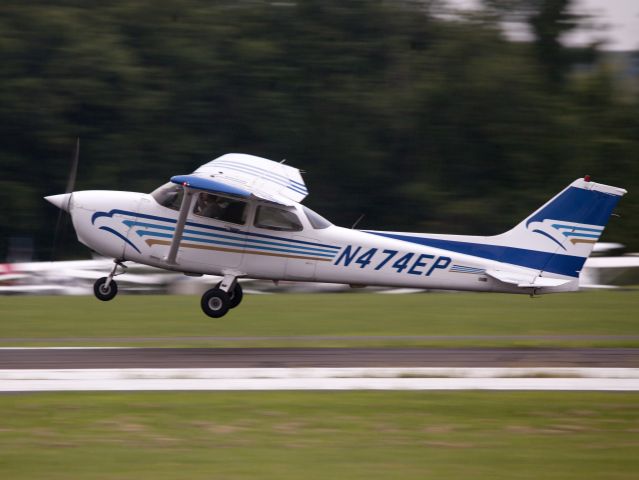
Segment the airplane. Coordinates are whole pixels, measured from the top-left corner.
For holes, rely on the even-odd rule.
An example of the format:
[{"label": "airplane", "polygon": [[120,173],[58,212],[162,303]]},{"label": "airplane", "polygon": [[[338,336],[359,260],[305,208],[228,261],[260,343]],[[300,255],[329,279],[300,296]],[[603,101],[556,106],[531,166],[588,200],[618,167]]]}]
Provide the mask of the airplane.
[{"label": "airplane", "polygon": [[125,272],[124,262],[130,261],[179,272],[190,276],[215,275],[223,277],[221,282],[201,295],[201,308],[206,315],[217,319],[239,305],[243,297],[239,278],[273,280],[339,283],[355,287],[364,286],[537,294],[574,291],[578,289],[580,271],[604,229],[614,208],[627,190],[594,182],[587,176],[573,182],[509,231],[495,236],[450,235],[352,229],[336,226],[301,203],[309,193],[299,170],[284,163],[246,154],[230,153],[203,165],[190,174],[174,176],[151,193],[115,191],[78,191],[44,197],[51,203],[70,214],[79,241],[100,255],[115,259],[110,273],[94,282],[94,293],[99,300],[108,301],[117,296],[118,288],[114,277]]}]

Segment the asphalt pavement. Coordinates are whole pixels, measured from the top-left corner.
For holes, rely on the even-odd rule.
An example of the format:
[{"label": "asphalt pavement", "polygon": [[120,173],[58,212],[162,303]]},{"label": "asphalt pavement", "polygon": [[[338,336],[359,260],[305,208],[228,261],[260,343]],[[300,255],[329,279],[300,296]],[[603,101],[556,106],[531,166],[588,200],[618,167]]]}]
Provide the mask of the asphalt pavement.
[{"label": "asphalt pavement", "polygon": [[313,367],[600,367],[639,368],[639,348],[79,348],[0,348],[0,369],[76,369],[99,368],[290,368]]}]

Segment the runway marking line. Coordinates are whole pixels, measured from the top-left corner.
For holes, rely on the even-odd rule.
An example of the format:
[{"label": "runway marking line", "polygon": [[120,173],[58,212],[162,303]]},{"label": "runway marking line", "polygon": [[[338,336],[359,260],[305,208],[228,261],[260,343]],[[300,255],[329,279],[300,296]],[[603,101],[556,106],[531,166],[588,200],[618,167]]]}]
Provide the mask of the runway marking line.
[{"label": "runway marking line", "polygon": [[197,390],[459,390],[540,390],[639,391],[639,368],[444,368],[428,367],[424,368],[233,368],[175,369],[47,369],[29,370],[11,369],[0,370],[0,392],[33,391],[152,391]]}]

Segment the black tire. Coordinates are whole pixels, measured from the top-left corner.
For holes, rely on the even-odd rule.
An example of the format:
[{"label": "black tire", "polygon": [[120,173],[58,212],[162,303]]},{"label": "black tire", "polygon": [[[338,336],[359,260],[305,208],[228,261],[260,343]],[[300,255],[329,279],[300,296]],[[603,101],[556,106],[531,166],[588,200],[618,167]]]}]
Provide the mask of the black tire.
[{"label": "black tire", "polygon": [[117,283],[112,279],[107,288],[105,284],[107,280],[107,277],[102,277],[94,282],[94,293],[97,298],[102,301],[110,301],[117,295],[118,291]]},{"label": "black tire", "polygon": [[[243,298],[243,291],[241,285],[236,281],[234,289],[227,294],[229,297],[229,309],[237,307],[241,302]],[[219,289],[221,282],[215,286]]]},{"label": "black tire", "polygon": [[241,286],[237,281],[235,285],[235,286],[230,296],[230,301],[229,308],[234,308],[238,306],[241,302],[243,298],[243,291]]},{"label": "black tire", "polygon": [[230,307],[230,300],[228,294],[222,290],[217,288],[213,288],[204,293],[201,300],[201,307],[204,313],[209,316],[215,318],[219,318],[225,315],[228,311]]}]

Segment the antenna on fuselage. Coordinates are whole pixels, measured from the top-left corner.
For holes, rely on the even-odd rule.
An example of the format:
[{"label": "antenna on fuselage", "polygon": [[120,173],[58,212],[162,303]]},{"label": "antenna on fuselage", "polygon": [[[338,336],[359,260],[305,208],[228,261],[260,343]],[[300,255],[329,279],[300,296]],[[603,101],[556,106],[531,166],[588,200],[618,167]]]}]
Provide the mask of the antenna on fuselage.
[{"label": "antenna on fuselage", "polygon": [[355,229],[355,228],[361,221],[365,216],[364,212],[363,214],[361,214],[359,218],[354,222],[351,228],[351,229]]}]

